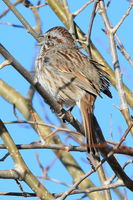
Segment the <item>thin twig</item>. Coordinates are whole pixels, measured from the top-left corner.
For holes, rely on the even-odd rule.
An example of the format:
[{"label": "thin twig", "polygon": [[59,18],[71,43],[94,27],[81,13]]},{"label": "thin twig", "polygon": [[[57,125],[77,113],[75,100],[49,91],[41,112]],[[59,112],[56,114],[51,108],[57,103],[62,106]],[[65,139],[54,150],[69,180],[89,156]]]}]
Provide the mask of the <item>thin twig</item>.
[{"label": "thin twig", "polygon": [[[133,66],[133,62],[131,58],[128,54],[125,48],[117,34],[115,32],[115,38],[117,42],[116,44],[115,44],[118,49],[119,51],[120,49],[120,51],[130,64]],[[103,29],[102,30],[106,35],[107,33],[107,31]],[[118,44],[117,45],[117,43],[118,43]]]},{"label": "thin twig", "polygon": [[67,187],[71,187],[72,186],[68,184],[59,180],[52,178],[48,176],[45,177],[41,176],[37,176],[37,178],[39,178],[43,180],[43,179],[52,181],[53,182],[63,185]]},{"label": "thin twig", "polygon": [[[132,160],[128,160],[127,163],[126,161],[122,167],[123,171],[125,169],[127,165],[132,164],[133,164],[133,159],[130,159]],[[113,176],[109,179],[109,183],[112,183],[115,178],[116,178],[116,174],[113,175],[115,176]]]},{"label": "thin twig", "polygon": [[86,3],[77,11],[72,14],[73,16],[74,17],[75,17],[80,13],[90,4],[95,0],[90,0],[90,1]]},{"label": "thin twig", "polygon": [[32,9],[33,8],[40,8],[45,6],[49,4],[45,3],[39,5],[33,6],[28,7]]},{"label": "thin twig", "polygon": [[28,99],[31,103],[33,98],[34,97],[35,91],[36,90],[32,87],[34,86],[30,86],[28,91],[26,95],[26,99]]},{"label": "thin twig", "polygon": [[24,191],[22,186],[18,180],[16,179],[15,178],[16,183],[18,186],[20,190],[23,194],[23,196],[27,197],[25,192]]},{"label": "thin twig", "polygon": [[120,147],[122,143],[126,138],[133,126],[133,120],[130,126],[129,126],[123,135],[119,142],[115,147],[116,149]]},{"label": "thin twig", "polygon": [[[115,37],[118,43],[118,44],[116,44],[117,48],[120,50],[121,53],[124,55],[127,60],[132,66],[133,67],[133,61],[127,52],[126,49],[124,48],[124,46],[120,40],[117,34],[115,34]],[[120,44],[118,45],[118,44]]]},{"label": "thin twig", "polygon": [[2,22],[1,20],[0,24],[2,24],[10,26],[17,28],[24,28],[24,26],[20,25],[13,24],[9,22]]},{"label": "thin twig", "polygon": [[91,40],[91,36],[92,28],[94,20],[96,13],[96,11],[98,2],[97,0],[94,4],[94,5],[91,17],[90,22],[88,33],[87,40],[88,54],[89,58],[92,59],[91,50],[90,46]]},{"label": "thin twig", "polygon": [[115,27],[112,29],[113,33],[117,33],[116,32],[118,29],[122,24],[126,18],[130,13],[131,10],[133,6],[133,2],[132,2],[124,15]]},{"label": "thin twig", "polygon": [[67,128],[60,127],[56,125],[56,126],[51,124],[47,124],[42,122],[41,124],[41,122],[33,121],[17,120],[19,121],[5,121],[4,124],[15,124],[13,123],[18,124],[22,124],[20,123],[27,124],[31,124],[40,125],[48,127],[53,128],[57,131],[55,132],[59,131],[57,132],[66,132],[71,133],[78,136],[79,137],[81,138],[79,139],[84,139],[84,137],[78,132],[71,130]]},{"label": "thin twig", "polygon": [[[115,189],[117,187],[124,187],[123,183],[119,180],[118,181],[112,184],[99,186],[100,187],[92,187],[88,189],[82,189],[74,190],[71,194],[71,195],[75,194],[88,193],[99,191],[101,191],[111,189]],[[15,192],[0,192],[0,195],[11,196],[24,196],[24,194],[23,193]],[[26,192],[25,195],[26,193],[27,197],[36,197],[36,194],[34,193],[30,193]],[[52,195],[56,198],[57,198],[61,196],[63,194],[61,193],[57,193]]]},{"label": "thin twig", "polygon": [[[92,193],[93,192],[107,190],[112,189],[116,189],[118,187],[124,187],[124,185],[121,180],[118,180],[118,181],[112,184],[100,185],[102,186],[97,187],[93,187],[86,189],[75,189],[68,195],[71,195],[84,193],[88,194],[86,193]],[[63,194],[62,193],[58,193],[54,195],[54,196],[59,199],[56,200],[61,200],[60,195],[62,197]]]},{"label": "thin twig", "polygon": [[108,0],[108,1],[106,5],[106,10],[109,8],[111,1],[112,0]]},{"label": "thin twig", "polygon": [[[7,153],[1,158],[0,157],[0,162],[5,160],[5,159],[11,154]],[[5,145],[4,144],[4,146],[5,146]],[[6,147],[5,148],[6,150]]]},{"label": "thin twig", "polygon": [[27,30],[27,32],[31,34],[34,38],[37,38],[35,39],[39,42],[43,41],[42,40],[41,36],[40,38],[39,36],[30,25],[21,14],[14,6],[9,0],[3,0],[3,2],[11,9],[9,10],[13,10],[12,11],[19,20],[24,26]]},{"label": "thin twig", "polygon": [[[0,13],[0,18],[4,17],[10,10],[10,8],[7,8],[1,15]],[[12,4],[15,6],[22,2],[24,0],[17,0]]]},{"label": "thin twig", "polygon": [[38,196],[34,193],[27,192],[24,194],[25,193],[13,192],[0,192],[0,195],[11,196],[16,196],[20,197],[18,196],[25,197],[36,197]]},{"label": "thin twig", "polygon": [[[97,171],[97,169],[106,161],[105,157],[104,159],[99,162],[99,164],[94,168],[96,169],[92,169],[87,173],[83,176],[79,178],[79,180],[74,184],[73,185],[70,189],[63,193],[63,195],[57,200],[63,200],[73,191],[78,187],[81,182],[96,171]],[[122,181],[121,184],[123,185]]]}]

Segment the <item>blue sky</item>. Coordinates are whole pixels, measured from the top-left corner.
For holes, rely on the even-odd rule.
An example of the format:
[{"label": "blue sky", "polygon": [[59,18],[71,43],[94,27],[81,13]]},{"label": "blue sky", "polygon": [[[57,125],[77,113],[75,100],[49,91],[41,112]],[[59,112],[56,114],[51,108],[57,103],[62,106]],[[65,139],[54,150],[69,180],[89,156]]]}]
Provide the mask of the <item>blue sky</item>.
[{"label": "blue sky", "polygon": [[[36,46],[37,43],[33,37],[23,29],[0,24],[0,38],[1,42],[16,59],[28,70],[34,69],[35,56],[36,57],[40,48]],[[113,105],[120,106],[120,104],[117,91],[111,86],[110,89],[113,95],[113,99],[110,99],[104,95],[102,99],[98,98],[95,105],[95,114],[102,129],[106,139],[112,140],[110,133],[112,132],[113,137],[113,141],[117,142],[126,129],[127,126],[119,110]],[[112,60],[109,51],[109,45],[107,37],[101,30],[104,26],[101,16],[97,15],[94,24],[92,32],[92,41],[110,65],[112,68]],[[36,154],[39,153],[39,158],[46,168],[56,156],[49,150],[29,150],[28,152],[23,150],[21,153],[33,173],[38,176],[42,174],[36,159]],[[16,89],[18,91],[24,96],[26,96],[30,85],[24,79],[12,66],[8,66],[1,70],[0,71],[0,78]],[[28,126],[17,125],[13,124],[14,125],[7,125],[7,127],[16,144],[20,144],[24,143],[27,144],[32,142],[38,140],[37,134]],[[133,16],[133,10],[126,19],[118,31],[118,34],[126,49],[130,56],[132,56],[133,48],[132,42],[133,30],[131,27]],[[121,18],[125,13],[129,5],[129,2],[125,0],[118,0],[116,1],[112,0],[108,13],[111,20],[112,25],[116,25]],[[40,9],[40,14],[42,22],[42,28],[43,32],[54,26],[63,25],[61,21],[56,16],[51,9],[47,6]],[[34,107],[43,119],[48,122],[45,116],[47,113],[51,123],[58,125],[59,122],[46,104],[45,105],[40,97],[36,92],[33,102]],[[49,176],[67,183],[68,184],[72,184],[70,175],[66,171],[58,159],[49,172]],[[131,67],[124,57],[118,52],[119,59],[123,74],[123,80],[132,91],[133,85],[133,71]],[[83,31],[87,34],[90,17],[92,9],[92,5],[89,5],[80,15],[75,18],[76,23],[80,26]],[[12,106],[2,98],[0,96],[0,108],[1,112],[0,114],[3,121],[8,121],[17,120],[13,114],[13,110]],[[19,191],[14,180],[0,180],[1,187],[0,192],[5,191],[5,192],[12,191]],[[22,5],[16,6],[22,14],[33,27],[36,25],[31,11]],[[52,192],[61,192],[66,190],[67,188],[48,181],[43,181],[46,187]],[[78,161],[85,172],[87,172],[90,168],[87,163],[82,161],[82,159],[86,160],[86,155],[84,154],[74,152],[73,155]],[[87,2],[86,0],[67,0],[70,6],[70,10],[74,12]],[[11,11],[6,16],[0,19],[3,22],[8,22],[21,25],[21,24]],[[3,163],[2,161],[0,169],[9,169],[13,167],[13,163],[11,158],[7,158]],[[132,138],[129,134],[125,144],[128,146],[133,146]],[[117,156],[122,166],[127,159],[130,157],[121,156]],[[5,4],[0,0],[0,15],[6,8]],[[74,116],[80,119],[80,115],[78,110],[76,107],[73,112]],[[113,174],[108,166],[108,165],[104,165],[109,176]],[[132,176],[131,165],[128,165],[126,172]],[[131,199],[132,193],[127,189],[127,199]],[[2,199],[17,199],[17,197],[10,197],[2,196]],[[91,178],[96,184],[98,180],[94,174]],[[24,183],[23,188],[27,191],[32,191]],[[0,150],[0,158],[5,154],[5,150]],[[73,144],[73,140],[68,140],[66,144]],[[73,200],[77,197],[71,196],[67,200]],[[60,137],[65,141],[65,136],[60,134]],[[22,115],[18,113],[20,119],[24,119]],[[4,60],[1,56],[0,58],[0,63]],[[119,199],[114,194],[113,199]],[[124,187],[120,190],[124,193]],[[20,200],[25,198],[18,197]],[[132,110],[130,108],[131,113],[132,115]],[[29,199],[35,199],[34,197]]]}]

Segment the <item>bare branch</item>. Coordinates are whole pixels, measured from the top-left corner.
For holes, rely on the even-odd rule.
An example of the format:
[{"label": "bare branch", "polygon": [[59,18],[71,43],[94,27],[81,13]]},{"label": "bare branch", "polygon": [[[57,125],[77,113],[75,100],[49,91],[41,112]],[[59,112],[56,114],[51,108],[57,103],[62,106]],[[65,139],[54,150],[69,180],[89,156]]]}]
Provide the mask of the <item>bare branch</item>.
[{"label": "bare branch", "polygon": [[45,6],[49,4],[45,3],[39,5],[33,6],[28,7],[32,9],[33,8],[40,8]]},{"label": "bare branch", "polygon": [[0,179],[19,179],[20,177],[18,173],[13,169],[9,169],[11,170],[0,170]]},{"label": "bare branch", "polygon": [[[120,109],[125,118],[128,125],[130,126],[131,122],[130,114],[129,111],[126,99],[126,94],[125,96],[124,88],[123,84],[121,71],[119,62],[116,50],[116,47],[114,37],[114,31],[110,23],[108,16],[107,16],[105,8],[104,3],[103,1],[100,1],[99,4],[100,11],[99,12],[103,19],[106,29],[110,44],[110,47],[112,59],[112,63],[114,67],[115,74],[116,80],[116,84],[121,104]],[[132,130],[132,134],[133,133],[133,129],[132,128],[131,132]]]},{"label": "bare branch", "polygon": [[15,15],[24,26],[26,28],[27,32],[31,34],[34,38],[36,38],[37,41],[40,42],[42,41],[38,34],[36,33],[30,25],[20,13],[9,0],[3,0],[4,3],[5,1],[5,3]]},{"label": "bare branch", "polygon": [[[5,160],[5,159],[11,154],[7,153],[1,158],[0,157],[0,162]],[[6,148],[4,144],[5,150]]]},{"label": "bare branch", "polygon": [[[59,150],[68,152],[71,151],[86,152],[86,148],[85,145],[81,146],[64,145],[62,144],[37,144],[33,143],[31,144],[20,144],[16,145],[18,149],[22,150],[29,149],[48,149]],[[101,149],[106,148],[107,148],[109,152],[110,151],[114,152],[114,154],[121,154],[131,156],[133,156],[133,148],[122,145],[122,146],[118,148],[112,147],[106,144],[98,144],[94,146],[96,147],[94,148],[99,148],[97,149],[103,148]],[[0,149],[6,149],[6,146],[1,144],[0,145]],[[3,161],[3,159],[0,160],[1,161]]]},{"label": "bare branch", "polygon": [[98,2],[97,0],[94,4],[94,5],[91,17],[90,22],[88,33],[87,40],[87,44],[89,56],[90,59],[92,59],[91,50],[90,46],[91,40],[91,36],[92,28],[94,20],[96,13],[96,11]]},{"label": "bare branch", "polygon": [[[10,8],[7,8],[1,15],[0,13],[0,18],[4,17],[10,10]],[[22,2],[24,0],[17,0],[12,4],[15,6]]]},{"label": "bare branch", "polygon": [[0,69],[4,68],[6,66],[10,65],[12,63],[8,60],[5,60],[4,62],[0,64]]},{"label": "bare branch", "polygon": [[[44,199],[44,196],[48,196],[46,197],[52,200],[53,199],[54,199],[52,195],[49,193],[48,192],[43,186],[35,177],[30,171],[27,167],[19,152],[14,143],[7,130],[1,120],[0,122],[0,136],[5,144],[9,152],[13,159],[15,164],[15,168],[14,170],[19,174],[19,178],[20,180],[24,180],[35,193],[36,191],[37,196],[41,198],[42,199]],[[41,193],[40,191],[41,189]]]},{"label": "bare branch", "polygon": [[129,7],[125,14],[118,23],[113,29],[113,31],[112,29],[113,33],[117,33],[116,32],[121,25],[129,14],[130,14],[130,12],[133,6],[133,2],[132,2]]},{"label": "bare branch", "polygon": [[26,192],[26,193],[12,192],[0,192],[0,195],[11,196],[15,196],[28,197],[36,197],[38,196],[34,193],[30,193]]},{"label": "bare branch", "polygon": [[[133,190],[133,182],[127,175],[123,170],[122,168],[114,156],[113,157],[114,152],[112,151],[108,151],[109,149],[104,147],[103,150],[101,147],[99,150],[104,158],[108,163],[116,175],[122,180],[123,180],[124,183],[126,187],[128,187],[132,192]],[[96,128],[97,132],[96,132],[99,139],[99,143],[102,144],[106,144],[106,142],[103,135],[98,123],[95,117],[94,118],[94,124]],[[128,129],[128,133],[129,131],[130,129]],[[131,124],[130,127],[131,128]],[[119,146],[119,143],[118,144]]]},{"label": "bare branch", "polygon": [[115,34],[115,37],[118,43],[119,44],[116,44],[117,47],[120,51],[125,57],[127,60],[131,65],[133,68],[133,61],[129,55],[128,54],[125,48],[124,47],[124,46],[120,40],[117,34]]},{"label": "bare branch", "polygon": [[10,26],[17,28],[24,28],[24,26],[20,25],[13,24],[8,22],[2,22],[1,20],[0,24],[4,24]]},{"label": "bare branch", "polygon": [[74,17],[75,17],[79,14],[90,4],[95,0],[91,0],[89,1],[83,5],[80,9],[72,14],[73,16]]}]

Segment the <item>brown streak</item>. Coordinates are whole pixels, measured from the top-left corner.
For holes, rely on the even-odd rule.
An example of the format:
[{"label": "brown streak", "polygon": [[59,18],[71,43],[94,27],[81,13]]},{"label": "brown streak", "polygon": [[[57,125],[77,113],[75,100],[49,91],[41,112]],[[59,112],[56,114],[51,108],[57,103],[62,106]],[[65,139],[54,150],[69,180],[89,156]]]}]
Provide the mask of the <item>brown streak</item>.
[{"label": "brown streak", "polygon": [[71,59],[65,54],[61,51],[58,51],[59,55],[60,54],[67,60],[72,64],[73,64]]}]

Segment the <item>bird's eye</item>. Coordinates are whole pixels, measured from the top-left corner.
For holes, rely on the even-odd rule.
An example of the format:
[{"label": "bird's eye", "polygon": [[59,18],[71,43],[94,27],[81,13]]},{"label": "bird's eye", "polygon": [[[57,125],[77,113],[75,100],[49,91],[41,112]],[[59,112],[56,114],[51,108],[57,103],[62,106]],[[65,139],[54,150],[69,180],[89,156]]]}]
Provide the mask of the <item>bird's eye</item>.
[{"label": "bird's eye", "polygon": [[52,36],[48,35],[48,39],[52,38],[50,37]]}]

